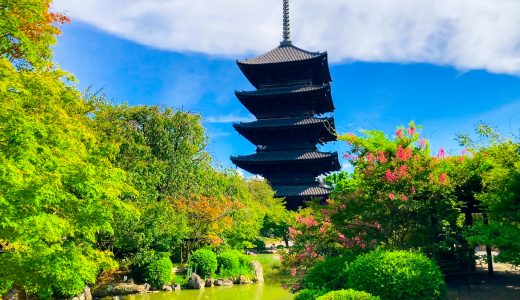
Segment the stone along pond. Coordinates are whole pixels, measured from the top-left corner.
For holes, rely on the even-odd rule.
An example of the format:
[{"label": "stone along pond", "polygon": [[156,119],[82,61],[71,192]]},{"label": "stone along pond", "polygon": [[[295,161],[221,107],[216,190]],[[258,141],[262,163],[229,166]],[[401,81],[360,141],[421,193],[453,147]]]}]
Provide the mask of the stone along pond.
[{"label": "stone along pond", "polygon": [[293,294],[282,288],[282,283],[283,279],[288,277],[278,274],[278,270],[273,270],[273,266],[279,262],[278,255],[270,254],[261,254],[256,257],[260,262],[264,270],[264,282],[260,283],[241,285],[226,286],[206,288],[201,290],[184,290],[169,292],[160,292],[147,294],[131,295],[122,297],[123,300],[193,300],[197,299],[224,300],[289,300],[294,298]]}]

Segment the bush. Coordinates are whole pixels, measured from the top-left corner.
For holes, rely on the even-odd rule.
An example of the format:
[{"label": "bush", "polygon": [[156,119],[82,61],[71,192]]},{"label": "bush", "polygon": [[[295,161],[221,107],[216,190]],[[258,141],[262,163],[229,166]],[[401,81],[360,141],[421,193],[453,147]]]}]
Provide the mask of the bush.
[{"label": "bush", "polygon": [[405,299],[444,299],[445,285],[442,275],[437,265],[432,261],[422,254],[403,251],[375,251],[373,252],[359,256],[349,267],[347,271],[348,281],[348,286],[353,289],[366,291],[383,299],[390,299],[394,300]]},{"label": "bush", "polygon": [[318,297],[326,293],[326,291],[322,290],[303,289],[296,294],[294,300],[314,300]]},{"label": "bush", "polygon": [[342,290],[332,291],[325,294],[316,298],[316,300],[379,300],[380,298],[381,297],[370,295],[372,294],[362,291],[358,291],[350,289],[346,290]]},{"label": "bush", "polygon": [[218,272],[220,276],[227,277],[237,277],[241,275],[252,275],[253,273],[252,263],[253,259],[249,256],[235,250],[226,251],[217,256],[218,266]]},{"label": "bush", "polygon": [[132,258],[132,273],[134,278],[138,281],[148,283],[154,287],[159,287],[170,282],[172,278],[172,273],[173,265],[167,253],[158,253],[149,249],[148,251],[141,251]]},{"label": "bush", "polygon": [[239,257],[236,252],[232,251],[226,251],[217,256],[218,266],[218,273],[222,276],[239,276],[240,268],[240,264]]},{"label": "bush", "polygon": [[200,276],[204,278],[210,277],[216,272],[218,264],[217,261],[217,257],[214,252],[208,249],[200,249],[192,253],[190,260],[190,268]]},{"label": "bush", "polygon": [[253,242],[257,250],[257,251],[261,251],[266,249],[266,243],[262,240],[258,239]]},{"label": "bush", "polygon": [[347,259],[340,257],[330,257],[325,260],[316,264],[305,277],[302,283],[302,287],[309,289],[330,291],[343,289],[347,287]]},{"label": "bush", "polygon": [[173,266],[171,261],[168,256],[162,256],[162,257],[154,261],[148,266],[146,274],[147,282],[151,285],[155,287],[161,287],[162,285],[170,283],[172,279],[172,272]]}]

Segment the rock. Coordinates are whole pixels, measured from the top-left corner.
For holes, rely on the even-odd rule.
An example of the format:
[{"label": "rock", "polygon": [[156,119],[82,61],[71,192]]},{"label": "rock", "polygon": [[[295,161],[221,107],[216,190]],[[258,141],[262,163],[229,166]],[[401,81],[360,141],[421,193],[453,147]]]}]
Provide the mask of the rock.
[{"label": "rock", "polygon": [[92,296],[90,288],[87,286],[86,286],[83,291],[84,292],[74,297],[68,299],[73,300],[92,300]]},{"label": "rock", "polygon": [[206,279],[205,282],[205,287],[212,287],[213,285],[214,280],[212,279]]},{"label": "rock", "polygon": [[181,288],[180,284],[174,284],[176,285],[171,285],[173,291],[180,291],[181,289]]},{"label": "rock", "polygon": [[250,282],[246,276],[242,275],[237,279],[237,283],[240,284],[245,284],[250,283]]},{"label": "rock", "polygon": [[195,289],[203,289],[205,286],[205,282],[201,277],[194,273],[190,276],[188,283],[188,288]]},{"label": "rock", "polygon": [[151,289],[151,285],[147,283],[146,283],[143,285],[146,291],[149,291]]},{"label": "rock", "polygon": [[223,286],[223,279],[218,279],[214,281],[214,285],[217,286]]},{"label": "rock", "polygon": [[109,284],[103,285],[97,288],[92,294],[95,297],[100,298],[110,296],[121,296],[133,294],[145,294],[148,290],[149,286],[126,283],[119,283],[115,284]]},{"label": "rock", "polygon": [[224,279],[222,283],[222,286],[231,286],[233,285],[233,281],[228,279]]},{"label": "rock", "polygon": [[167,285],[163,285],[162,288],[163,291],[171,291],[173,290],[171,286]]},{"label": "rock", "polygon": [[258,282],[263,282],[264,280],[263,269],[260,263],[256,260],[255,259],[252,263],[254,275],[254,280]]}]

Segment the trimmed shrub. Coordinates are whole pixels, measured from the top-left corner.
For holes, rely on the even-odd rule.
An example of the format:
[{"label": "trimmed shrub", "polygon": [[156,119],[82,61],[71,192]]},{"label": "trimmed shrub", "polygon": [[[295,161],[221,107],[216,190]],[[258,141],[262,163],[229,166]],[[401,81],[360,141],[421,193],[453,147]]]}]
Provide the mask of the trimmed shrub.
[{"label": "trimmed shrub", "polygon": [[296,294],[294,300],[314,300],[318,297],[326,293],[326,291],[322,290],[303,289]]},{"label": "trimmed shrub", "polygon": [[350,289],[346,290],[342,290],[332,291],[325,294],[316,298],[316,300],[380,300],[381,298],[377,296],[374,296],[369,293],[362,291],[358,291]]},{"label": "trimmed shrub", "polygon": [[347,288],[347,259],[340,257],[330,257],[316,264],[303,279],[302,285],[304,288],[316,290],[324,290],[329,291]]},{"label": "trimmed shrub", "polygon": [[217,256],[218,266],[218,272],[220,276],[227,277],[237,277],[241,275],[252,275],[253,273],[252,261],[253,261],[252,257],[244,254],[239,251],[235,250],[229,250],[231,251],[226,251]]},{"label": "trimmed shrub", "polygon": [[350,265],[347,271],[348,281],[348,286],[353,289],[366,291],[374,295],[380,296],[383,300],[390,299],[394,300],[407,299],[444,299],[445,295],[445,284],[439,267],[432,261],[422,254],[403,251],[376,251],[360,256]]},{"label": "trimmed shrub", "polygon": [[240,264],[239,257],[235,251],[227,251],[222,253],[217,256],[218,268],[218,273],[222,276],[239,276],[240,270]]},{"label": "trimmed shrub", "polygon": [[138,281],[148,283],[154,287],[160,287],[171,282],[173,265],[167,253],[158,253],[152,250],[148,251],[141,251],[132,258],[132,273],[134,278]]},{"label": "trimmed shrub", "polygon": [[200,249],[192,253],[189,265],[192,270],[200,276],[204,278],[210,277],[216,272],[218,264],[217,261],[217,257],[214,252],[208,249]]},{"label": "trimmed shrub", "polygon": [[148,266],[146,274],[147,282],[151,285],[155,287],[161,287],[162,285],[170,283],[172,279],[172,272],[173,266],[171,261],[168,256],[163,256],[159,259],[154,261]]}]

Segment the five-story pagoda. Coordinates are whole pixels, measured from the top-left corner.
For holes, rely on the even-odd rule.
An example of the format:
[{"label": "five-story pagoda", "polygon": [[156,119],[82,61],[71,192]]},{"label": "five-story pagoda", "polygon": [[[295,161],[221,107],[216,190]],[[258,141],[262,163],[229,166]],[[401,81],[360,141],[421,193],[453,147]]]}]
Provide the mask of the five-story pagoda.
[{"label": "five-story pagoda", "polygon": [[256,90],[252,91],[235,91],[237,98],[258,120],[253,122],[233,124],[234,128],[257,147],[255,154],[231,157],[232,162],[239,167],[251,173],[263,176],[276,192],[276,196],[286,198],[288,208],[295,208],[311,198],[326,198],[331,191],[319,184],[317,176],[340,169],[337,152],[322,152],[317,149],[317,145],[336,140],[334,121],[333,116],[323,117],[323,115],[334,111],[330,88],[331,79],[327,61],[327,53],[309,52],[293,46],[290,40],[289,19],[289,0],[283,0],[283,40],[277,48],[255,58],[237,61],[239,68]]}]

